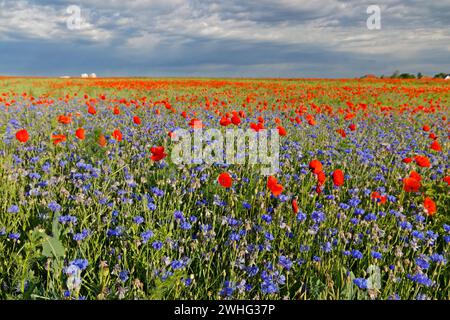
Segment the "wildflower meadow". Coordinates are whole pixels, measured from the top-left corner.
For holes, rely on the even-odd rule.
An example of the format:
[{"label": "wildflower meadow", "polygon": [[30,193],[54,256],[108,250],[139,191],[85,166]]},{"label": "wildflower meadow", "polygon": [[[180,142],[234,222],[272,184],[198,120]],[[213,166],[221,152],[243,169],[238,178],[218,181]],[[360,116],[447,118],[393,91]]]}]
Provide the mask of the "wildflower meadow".
[{"label": "wildflower meadow", "polygon": [[[253,299],[257,300],[274,299],[304,300],[309,299],[450,299],[450,160],[450,82],[437,79],[408,80],[392,79],[139,79],[65,79],[4,77],[0,81],[0,299]],[[235,151],[241,156],[235,161],[226,161],[226,130],[248,135]],[[250,138],[260,139],[264,133],[268,136],[254,149],[248,147]],[[174,156],[175,147],[182,155],[198,154],[177,162]],[[260,150],[266,141],[265,155],[274,161],[264,163]],[[186,146],[179,142],[181,129],[185,134]],[[212,137],[212,131],[224,141],[220,144]],[[203,140],[193,141],[201,131]]]}]

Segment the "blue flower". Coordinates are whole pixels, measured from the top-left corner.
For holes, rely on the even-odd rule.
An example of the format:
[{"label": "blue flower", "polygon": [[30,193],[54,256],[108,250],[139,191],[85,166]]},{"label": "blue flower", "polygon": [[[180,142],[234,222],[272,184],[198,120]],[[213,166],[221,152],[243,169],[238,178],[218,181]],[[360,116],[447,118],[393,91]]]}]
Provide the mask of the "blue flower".
[{"label": "blue flower", "polygon": [[184,217],[183,212],[179,211],[175,211],[174,214],[175,219],[178,220],[184,220]]},{"label": "blue flower", "polygon": [[352,257],[356,259],[362,259],[363,257],[363,255],[359,250],[353,249],[351,252]]},{"label": "blue flower", "polygon": [[417,265],[422,269],[428,269],[430,265],[429,264],[427,260],[421,257],[415,259]]},{"label": "blue flower", "polygon": [[265,232],[265,238],[270,241],[273,241],[275,239],[273,235],[269,232]]},{"label": "blue flower", "polygon": [[250,205],[249,203],[244,201],[242,204],[242,206],[243,208],[248,210],[251,209],[252,205],[251,207],[251,203]]},{"label": "blue flower", "polygon": [[368,287],[368,283],[367,279],[361,278],[355,278],[353,281],[353,282],[358,288],[363,289],[367,289]]},{"label": "blue flower", "polygon": [[286,269],[289,270],[291,269],[293,263],[292,262],[290,259],[284,256],[280,256],[279,260],[279,264]]},{"label": "blue flower", "polygon": [[61,210],[61,206],[55,201],[51,201],[48,205],[48,208],[53,212],[59,212]]},{"label": "blue flower", "polygon": [[154,236],[154,235],[153,231],[149,230],[145,231],[141,233],[141,238],[143,242],[144,243],[148,242],[148,240]]},{"label": "blue flower", "polygon": [[382,254],[381,253],[376,251],[372,251],[371,254],[374,259],[380,259],[382,258]]},{"label": "blue flower", "polygon": [[69,265],[72,265],[77,267],[81,270],[83,270],[87,268],[88,264],[88,260],[84,259],[76,259],[76,260],[71,261]]},{"label": "blue flower", "polygon": [[156,250],[160,250],[163,246],[163,243],[160,241],[155,241],[152,243],[152,247]]},{"label": "blue flower", "polygon": [[144,222],[144,218],[141,216],[137,216],[133,218],[134,223],[138,225],[142,224]]},{"label": "blue flower", "polygon": [[19,212],[19,207],[16,205],[11,205],[8,209],[8,213],[12,213],[15,214]]},{"label": "blue flower", "polygon": [[129,278],[129,272],[127,270],[123,270],[122,271],[121,270],[119,274],[119,278],[122,282],[126,282]]},{"label": "blue flower", "polygon": [[408,274],[407,277],[409,279],[412,281],[425,286],[428,287],[432,286],[433,285],[433,281],[430,279],[429,279],[427,275],[423,273],[417,273],[413,275]]},{"label": "blue flower", "polygon": [[324,212],[320,211],[313,211],[311,217],[313,220],[315,222],[320,224],[321,222],[325,221],[326,217]]},{"label": "blue flower", "polygon": [[13,240],[16,241],[20,239],[20,233],[10,233],[8,236],[8,238]]}]

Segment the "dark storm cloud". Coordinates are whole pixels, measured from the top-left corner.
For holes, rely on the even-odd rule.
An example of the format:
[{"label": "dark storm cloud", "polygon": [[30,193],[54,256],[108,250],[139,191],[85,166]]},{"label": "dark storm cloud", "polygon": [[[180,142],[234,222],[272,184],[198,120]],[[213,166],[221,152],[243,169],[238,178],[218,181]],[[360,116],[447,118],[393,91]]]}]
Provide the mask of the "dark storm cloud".
[{"label": "dark storm cloud", "polygon": [[[86,72],[95,72],[100,75],[210,76],[331,77],[357,76],[365,73],[388,74],[394,71],[433,73],[450,70],[450,1],[433,2],[414,0],[355,1],[319,0],[312,1],[290,0],[269,1],[265,0],[230,1],[209,0],[156,0],[112,1],[84,0],[8,1],[0,1],[0,74],[37,75],[76,75]],[[377,4],[381,7],[382,29],[371,31],[366,28],[367,6]],[[81,8],[83,22],[81,30],[69,30],[66,24],[70,15],[66,10],[73,3]]]}]

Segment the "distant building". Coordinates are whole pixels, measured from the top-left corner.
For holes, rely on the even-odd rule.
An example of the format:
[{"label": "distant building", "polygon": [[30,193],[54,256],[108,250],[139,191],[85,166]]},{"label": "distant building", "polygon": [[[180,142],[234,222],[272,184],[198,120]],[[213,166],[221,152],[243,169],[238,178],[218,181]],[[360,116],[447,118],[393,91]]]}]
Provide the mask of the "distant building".
[{"label": "distant building", "polygon": [[447,75],[445,78],[445,80],[450,80],[450,75]]},{"label": "distant building", "polygon": [[87,78],[90,76],[86,73],[82,73],[84,74],[81,74],[81,78]]},{"label": "distant building", "polygon": [[91,73],[89,77],[92,78],[97,78],[97,75],[95,73]]},{"label": "distant building", "polygon": [[64,79],[69,79],[72,77],[68,76],[62,76],[59,78]]}]

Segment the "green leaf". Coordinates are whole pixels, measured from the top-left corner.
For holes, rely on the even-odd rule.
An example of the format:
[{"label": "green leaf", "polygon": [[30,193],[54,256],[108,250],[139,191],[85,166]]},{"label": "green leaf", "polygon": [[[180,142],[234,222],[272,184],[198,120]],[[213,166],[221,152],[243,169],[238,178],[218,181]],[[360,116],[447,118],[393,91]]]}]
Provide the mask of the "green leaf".
[{"label": "green leaf", "polygon": [[51,237],[47,236],[42,245],[43,250],[42,251],[42,255],[49,258],[53,257],[55,258],[59,258],[64,256],[65,254],[65,250],[63,245],[60,240],[54,237]]}]

